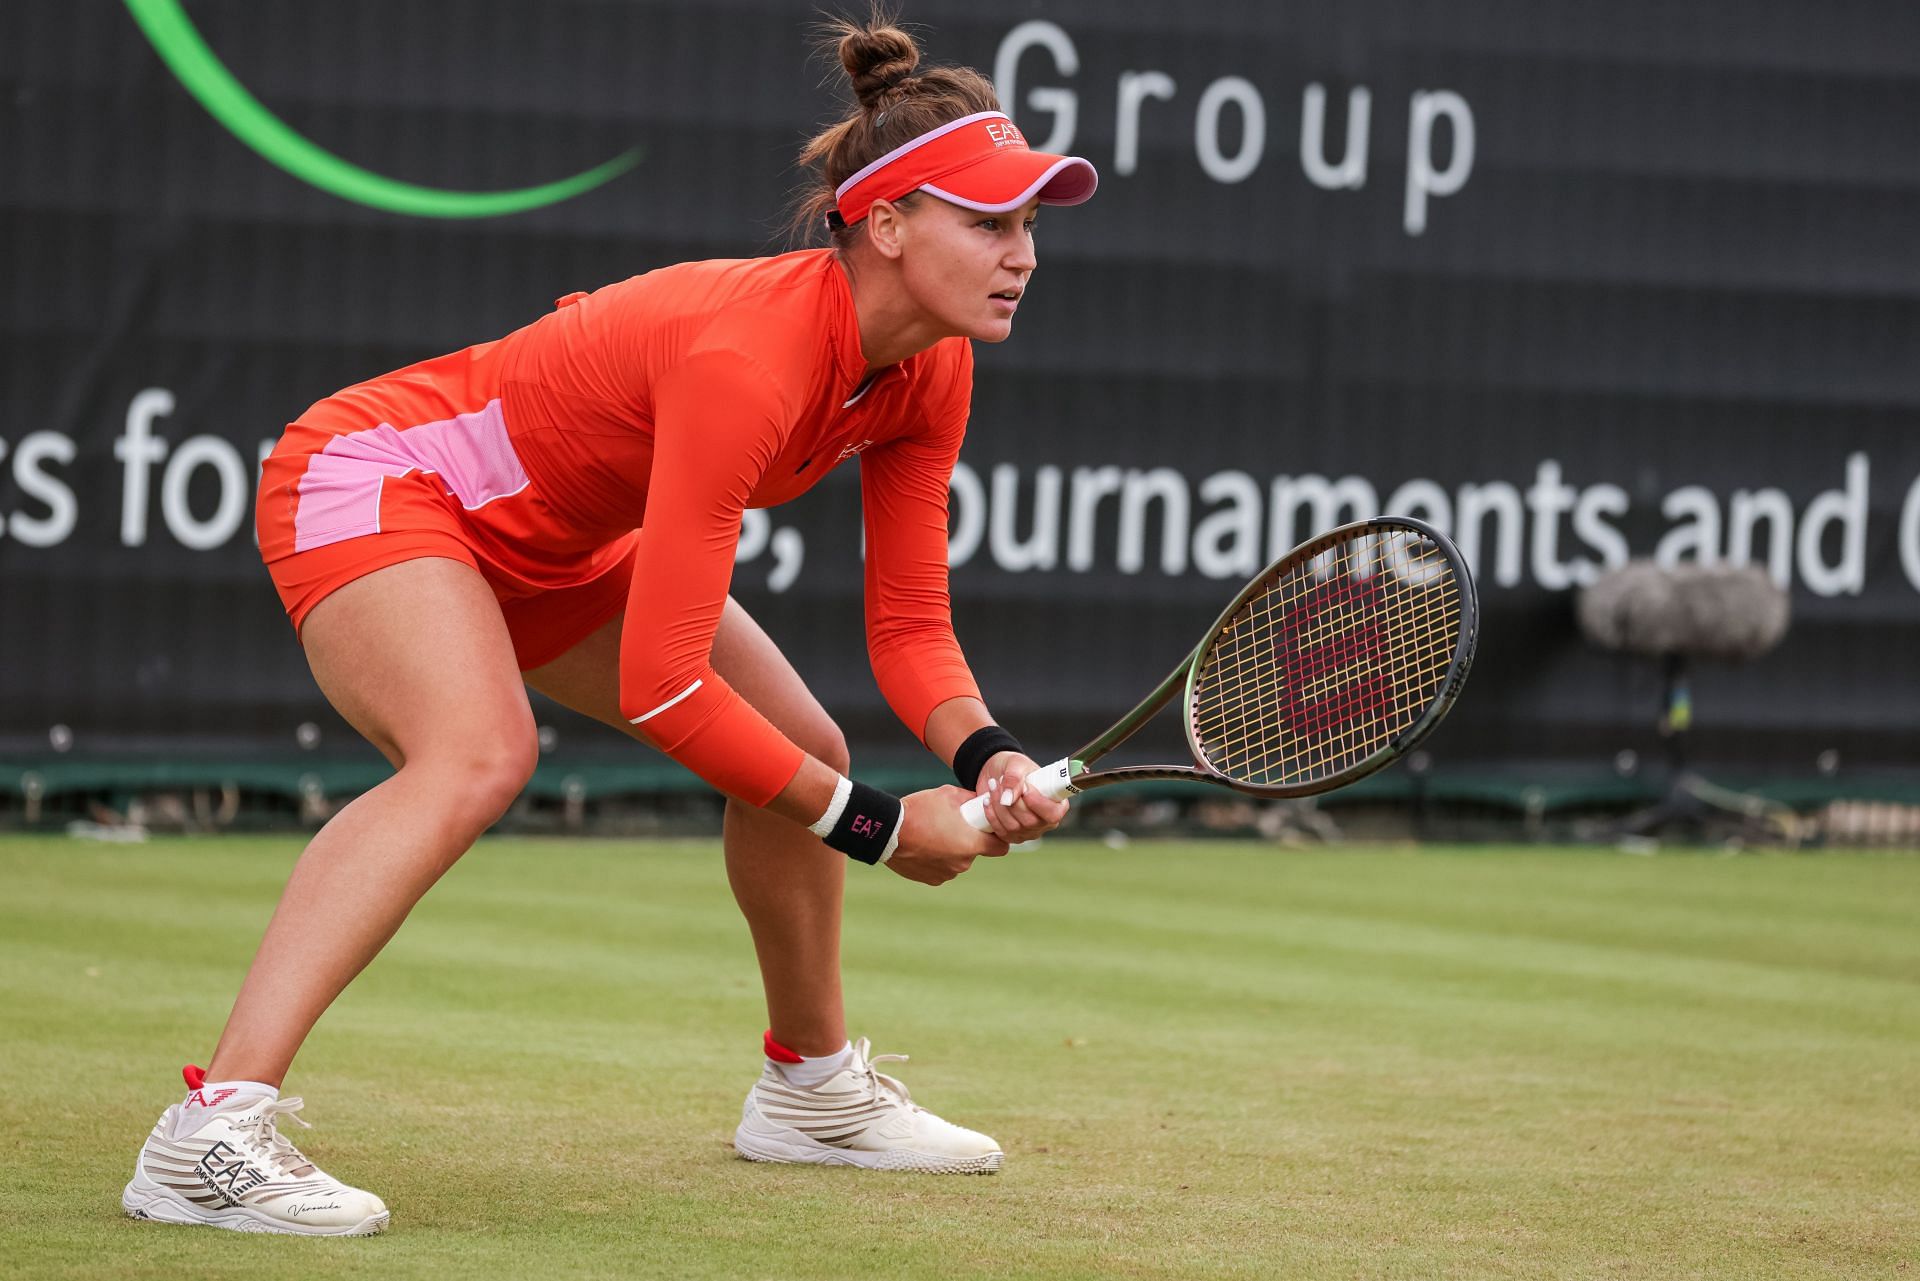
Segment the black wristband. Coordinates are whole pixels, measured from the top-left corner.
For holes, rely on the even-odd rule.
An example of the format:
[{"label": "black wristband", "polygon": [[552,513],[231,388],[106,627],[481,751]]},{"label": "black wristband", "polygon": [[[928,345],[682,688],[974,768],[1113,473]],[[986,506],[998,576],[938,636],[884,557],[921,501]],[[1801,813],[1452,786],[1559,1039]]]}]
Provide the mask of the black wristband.
[{"label": "black wristband", "polygon": [[1024,754],[1024,750],[1019,743],[1009,732],[999,725],[987,725],[971,734],[958,749],[953,760],[953,767],[959,785],[971,791],[978,786],[980,774],[992,757],[1004,751],[1011,751]]},{"label": "black wristband", "polygon": [[902,815],[903,805],[899,798],[855,780],[851,782],[851,790],[846,806],[823,843],[858,861],[871,865],[879,862],[893,837]]}]

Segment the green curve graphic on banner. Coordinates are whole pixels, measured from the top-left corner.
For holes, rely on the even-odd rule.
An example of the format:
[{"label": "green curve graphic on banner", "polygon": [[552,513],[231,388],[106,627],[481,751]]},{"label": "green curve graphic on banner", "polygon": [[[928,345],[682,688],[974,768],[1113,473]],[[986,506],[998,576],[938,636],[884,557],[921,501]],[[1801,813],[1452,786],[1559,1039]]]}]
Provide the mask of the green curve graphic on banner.
[{"label": "green curve graphic on banner", "polygon": [[126,7],[169,69],[215,119],[265,159],[303,181],[349,201],[406,215],[449,219],[495,217],[559,203],[597,187],[635,167],[641,157],[637,148],[569,178],[530,187],[494,192],[468,192],[423,186],[385,177],[340,158],[305,138],[264,107],[228,70],[207,45],[176,0],[125,0]]}]

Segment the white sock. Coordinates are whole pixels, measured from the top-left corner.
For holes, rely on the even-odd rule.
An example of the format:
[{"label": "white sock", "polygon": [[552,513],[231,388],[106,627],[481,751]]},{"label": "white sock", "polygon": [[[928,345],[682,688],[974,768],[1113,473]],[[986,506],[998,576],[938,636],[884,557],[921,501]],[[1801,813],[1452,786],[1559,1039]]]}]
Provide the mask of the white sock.
[{"label": "white sock", "polygon": [[260,1082],[240,1080],[216,1082],[207,1080],[199,1089],[189,1091],[183,1106],[190,1108],[197,1107],[214,1108],[222,1106],[235,1098],[244,1097],[253,1098],[262,1096],[277,1101],[280,1096],[278,1088]]},{"label": "white sock", "polygon": [[812,1057],[803,1056],[798,1064],[785,1063],[778,1065],[788,1081],[803,1088],[811,1088],[823,1083],[848,1066],[852,1059],[852,1047],[850,1041],[839,1050],[826,1056]]}]

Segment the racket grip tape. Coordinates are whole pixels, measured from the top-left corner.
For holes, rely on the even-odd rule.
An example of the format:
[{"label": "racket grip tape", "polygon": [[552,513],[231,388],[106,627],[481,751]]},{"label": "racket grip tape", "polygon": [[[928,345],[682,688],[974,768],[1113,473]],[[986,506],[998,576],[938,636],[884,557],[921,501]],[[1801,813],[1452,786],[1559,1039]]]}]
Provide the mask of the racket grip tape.
[{"label": "racket grip tape", "polygon": [[[1053,800],[1075,793],[1078,789],[1072,783],[1072,758],[1063,758],[1029,773],[1025,781],[1026,787]],[[961,805],[961,815],[975,830],[986,831],[992,830],[986,818],[986,798],[980,794]]]}]

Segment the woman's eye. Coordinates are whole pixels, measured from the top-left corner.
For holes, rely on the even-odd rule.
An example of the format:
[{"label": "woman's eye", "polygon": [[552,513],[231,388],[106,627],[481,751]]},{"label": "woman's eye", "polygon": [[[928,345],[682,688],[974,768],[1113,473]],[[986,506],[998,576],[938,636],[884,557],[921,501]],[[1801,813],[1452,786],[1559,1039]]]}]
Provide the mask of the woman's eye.
[{"label": "woman's eye", "polygon": [[999,227],[998,219],[988,218],[980,221],[979,226],[984,229],[991,231],[997,231]]}]

